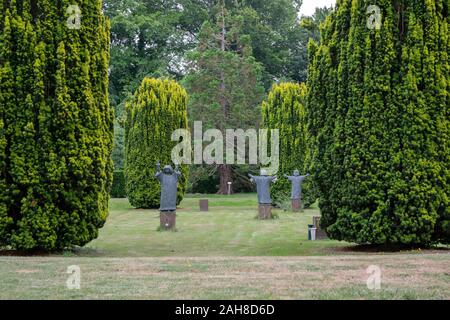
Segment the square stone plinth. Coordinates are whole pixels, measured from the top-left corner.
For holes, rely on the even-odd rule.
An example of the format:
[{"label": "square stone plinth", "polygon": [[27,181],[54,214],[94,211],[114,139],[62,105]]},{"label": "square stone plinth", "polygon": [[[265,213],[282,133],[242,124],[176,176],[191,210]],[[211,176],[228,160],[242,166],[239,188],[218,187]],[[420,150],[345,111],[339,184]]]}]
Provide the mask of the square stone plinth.
[{"label": "square stone plinth", "polygon": [[299,199],[292,199],[292,211],[295,212],[300,212],[301,208],[301,200]]},{"label": "square stone plinth", "polygon": [[272,214],[271,209],[272,211],[272,205],[270,204],[259,204],[259,213],[258,215],[259,219],[263,220],[267,220],[272,218]]},{"label": "square stone plinth", "polygon": [[166,212],[160,212],[160,227],[161,231],[174,231],[176,227],[176,212],[174,211],[170,211]]}]

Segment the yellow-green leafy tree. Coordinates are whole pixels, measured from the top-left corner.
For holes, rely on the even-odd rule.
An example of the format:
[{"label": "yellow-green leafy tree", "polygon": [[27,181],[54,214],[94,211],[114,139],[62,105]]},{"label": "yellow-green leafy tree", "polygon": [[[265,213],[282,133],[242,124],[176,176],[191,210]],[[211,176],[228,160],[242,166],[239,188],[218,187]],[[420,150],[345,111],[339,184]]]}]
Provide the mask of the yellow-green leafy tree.
[{"label": "yellow-green leafy tree", "polygon": [[74,1],[33,0],[29,1],[14,0],[8,1],[0,0],[0,245],[23,250],[38,249],[51,250],[86,244],[97,236],[107,217],[112,168],[111,159],[113,113],[109,107],[108,94],[109,29],[108,21],[103,17],[100,0],[77,1],[78,7],[73,7]]},{"label": "yellow-green leafy tree", "polygon": [[[180,141],[172,141],[172,133],[178,129],[188,129],[187,105],[188,101],[188,96],[184,88],[174,81],[145,78],[131,100],[126,106],[127,118],[125,132],[125,169],[126,193],[132,206],[139,208],[158,208],[160,204],[160,188],[159,181],[155,178],[156,164],[159,160],[162,166],[167,165],[172,165],[172,150]],[[187,186],[188,168],[185,164],[181,166],[182,176],[178,185],[178,204],[182,200]]]},{"label": "yellow-green leafy tree", "polygon": [[418,245],[450,241],[450,136],[449,81],[450,77],[449,50],[449,0],[386,1],[339,0],[335,10],[323,26],[321,45],[311,44],[307,105],[310,133],[314,140],[314,175],[320,192],[321,224],[332,238],[360,243]]},{"label": "yellow-green leafy tree", "polygon": [[[272,197],[276,204],[281,205],[291,196],[291,184],[283,175],[292,175],[294,170],[299,170],[302,175],[309,173],[309,144],[305,106],[307,89],[305,84],[289,83],[274,84],[267,98],[262,105],[262,120],[264,128],[273,129],[278,129],[280,134],[279,155],[279,169],[278,174],[279,178],[271,189]],[[316,201],[316,195],[313,188],[311,177],[304,181],[302,189],[302,197],[304,206],[307,207]]]}]

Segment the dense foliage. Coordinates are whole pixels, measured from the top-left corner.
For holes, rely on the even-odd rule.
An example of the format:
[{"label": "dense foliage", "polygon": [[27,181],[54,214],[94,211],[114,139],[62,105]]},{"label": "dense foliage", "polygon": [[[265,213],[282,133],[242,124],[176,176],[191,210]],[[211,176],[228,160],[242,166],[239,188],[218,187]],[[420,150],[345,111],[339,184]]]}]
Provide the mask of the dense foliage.
[{"label": "dense foliage", "polygon": [[102,15],[101,0],[86,0],[79,4],[81,16],[81,29],[71,28],[66,22],[73,12],[67,10],[72,1],[24,0],[5,1],[0,2],[0,245],[21,249],[59,249],[74,245],[83,245],[97,237],[99,228],[103,226],[108,213],[109,190],[111,185],[112,165],[110,158],[113,136],[113,113],[109,106],[108,97],[109,25]]},{"label": "dense foliage", "polygon": [[[261,66],[252,55],[252,49],[250,45],[250,39],[244,32],[243,16],[234,15],[226,9],[222,0],[216,7],[217,15],[213,22],[206,22],[201,29],[198,48],[190,56],[188,76],[183,80],[190,94],[191,100],[190,109],[190,121],[202,121],[204,129],[219,129],[223,134],[228,129],[237,128],[244,129],[257,127],[259,123],[259,116],[258,107],[264,95],[264,88],[261,81]],[[233,182],[233,168],[230,164],[218,163],[217,167],[220,176],[219,189],[219,194],[228,194],[229,182]]]},{"label": "dense foliage", "polygon": [[[159,181],[155,178],[156,164],[159,160],[162,166],[172,164],[171,153],[174,146],[179,143],[171,140],[173,131],[177,129],[188,129],[187,114],[188,97],[186,91],[174,81],[145,78],[131,101],[126,105],[127,118],[125,131],[126,151],[125,170],[126,192],[131,205],[137,208],[158,208],[160,203],[160,188]],[[181,168],[183,174],[178,185],[178,203],[182,200],[187,185],[188,169],[184,164]]]},{"label": "dense foliage", "polygon": [[[115,124],[115,141],[112,158],[116,169],[123,168],[124,150],[124,128],[121,124],[126,100],[130,98],[144,77],[158,78],[162,77],[171,78],[181,81],[189,70],[186,65],[192,57],[187,57],[195,47],[199,48],[204,39],[204,24],[216,25],[222,3],[229,17],[227,22],[228,32],[232,33],[236,30],[230,22],[239,20],[239,38],[246,37],[247,48],[252,48],[250,56],[259,64],[261,82],[265,90],[269,90],[274,81],[282,80],[306,81],[307,59],[307,44],[310,37],[318,40],[319,32],[318,25],[328,13],[328,9],[318,9],[313,17],[301,19],[305,23],[299,23],[298,11],[302,0],[210,0],[104,0],[104,11],[111,21],[110,100],[116,111],[117,120]],[[191,97],[193,93],[188,87],[188,92]],[[237,71],[236,77],[241,76]]]},{"label": "dense foliage", "polygon": [[368,28],[377,20],[367,15],[368,1],[339,0],[335,11],[327,21],[322,31],[322,42],[320,46],[310,44],[311,62],[309,72],[308,110],[311,135],[315,137],[314,174],[321,194],[320,205],[323,217],[321,222],[333,239],[377,244],[425,244],[450,241],[450,160],[449,59],[449,2],[444,0],[428,1],[371,1],[381,9],[381,28]]},{"label": "dense foliage", "polygon": [[[219,8],[218,4],[222,3],[229,14],[242,17],[242,29],[248,37],[256,60],[264,66],[264,84],[268,90],[274,79],[287,78],[298,80],[305,80],[307,63],[298,52],[306,53],[307,39],[301,31],[302,27],[298,23],[298,11],[302,0],[246,0],[242,1],[228,0],[215,0],[211,1],[195,0],[104,0],[104,14],[111,18],[111,61],[110,92],[112,104],[117,107],[117,114],[121,113],[120,105],[126,97],[137,89],[140,79],[146,76],[156,77],[169,76],[179,80],[185,76],[185,54],[198,45],[200,32],[204,23],[215,23]],[[316,15],[318,20],[322,15]]]},{"label": "dense foliage", "polygon": [[[208,165],[192,165],[190,168],[190,173],[187,191],[188,193],[201,194],[216,194],[220,184],[220,178],[215,168]],[[251,173],[255,175],[259,175],[259,166],[253,165],[235,165],[233,168],[233,182],[232,189],[234,193],[243,193],[256,192],[256,186],[249,181],[248,177],[248,173]]]},{"label": "dense foliage", "polygon": [[114,171],[112,184],[111,193],[110,192],[112,198],[126,198],[126,191],[125,178],[124,171],[122,170],[117,170],[119,171]]},{"label": "dense foliage", "polygon": [[[273,86],[266,101],[262,103],[262,120],[264,128],[273,129],[279,129],[280,135],[280,151],[278,181],[271,187],[271,192],[274,202],[279,204],[290,198],[291,192],[291,184],[287,179],[283,178],[283,174],[292,175],[294,170],[299,170],[301,175],[305,175],[309,169],[307,161],[309,143],[306,120],[305,105],[305,101],[307,90],[305,84],[286,83],[282,83]],[[310,178],[303,183],[303,191],[302,198],[306,207],[310,205],[316,200],[311,187]]]}]

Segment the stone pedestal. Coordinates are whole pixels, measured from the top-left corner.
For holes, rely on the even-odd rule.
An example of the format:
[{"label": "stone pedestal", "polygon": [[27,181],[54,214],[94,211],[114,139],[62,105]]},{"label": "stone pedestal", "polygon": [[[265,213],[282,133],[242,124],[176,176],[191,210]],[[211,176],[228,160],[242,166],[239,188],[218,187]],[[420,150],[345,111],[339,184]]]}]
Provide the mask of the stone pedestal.
[{"label": "stone pedestal", "polygon": [[272,214],[271,209],[272,211],[272,205],[270,204],[259,204],[259,213],[258,215],[259,219],[264,220],[272,219]]},{"label": "stone pedestal", "polygon": [[160,230],[163,231],[174,231],[176,227],[176,212],[174,211],[168,211],[164,212],[160,212]]},{"label": "stone pedestal", "polygon": [[292,211],[295,212],[300,212],[301,208],[301,200],[299,199],[292,199]]},{"label": "stone pedestal", "polygon": [[313,219],[313,224],[315,229],[316,227],[316,240],[325,239],[327,239],[327,235],[325,231],[326,230],[321,229],[320,226],[320,216],[314,216]]},{"label": "stone pedestal", "polygon": [[201,199],[200,201],[199,199],[199,203],[200,211],[203,212],[208,212],[209,210],[209,203],[207,199]]}]

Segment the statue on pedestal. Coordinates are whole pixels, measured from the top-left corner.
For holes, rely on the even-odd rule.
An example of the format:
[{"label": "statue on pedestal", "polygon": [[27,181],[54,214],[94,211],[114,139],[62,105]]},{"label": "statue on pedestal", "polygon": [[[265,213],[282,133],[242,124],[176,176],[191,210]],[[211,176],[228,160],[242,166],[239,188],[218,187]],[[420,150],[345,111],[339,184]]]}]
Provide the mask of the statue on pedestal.
[{"label": "statue on pedestal", "polygon": [[173,168],[167,164],[161,172],[161,167],[159,161],[156,166],[157,168],[155,176],[159,181],[161,186],[160,207],[161,229],[169,230],[170,229],[175,229],[176,210],[177,200],[177,189],[179,177],[182,175],[177,164],[174,172]]},{"label": "statue on pedestal", "polygon": [[272,200],[270,194],[270,185],[277,180],[277,176],[269,176],[266,170],[262,169],[260,176],[254,176],[249,173],[250,181],[256,184],[257,188],[258,201],[259,205],[259,217],[262,219],[269,219],[273,216],[271,214]]},{"label": "statue on pedestal", "polygon": [[293,176],[284,175],[292,184],[291,196],[292,202],[293,211],[297,212],[301,209],[302,191],[302,184],[305,179],[310,176],[309,174],[301,176],[298,170],[294,170],[294,172]]}]

